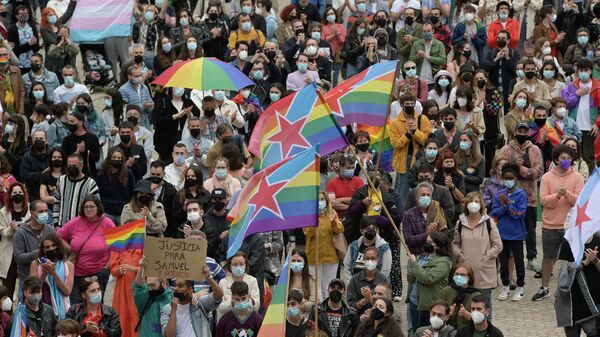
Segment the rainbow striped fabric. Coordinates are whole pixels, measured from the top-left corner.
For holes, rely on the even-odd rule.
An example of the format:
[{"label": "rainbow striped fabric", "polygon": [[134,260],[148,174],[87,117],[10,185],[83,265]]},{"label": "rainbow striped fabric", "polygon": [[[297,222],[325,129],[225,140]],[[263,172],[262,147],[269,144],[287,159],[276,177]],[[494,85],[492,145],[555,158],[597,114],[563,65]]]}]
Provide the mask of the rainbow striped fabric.
[{"label": "rainbow striped fabric", "polygon": [[281,337],[285,336],[286,317],[287,305],[287,297],[289,278],[289,263],[290,255],[287,256],[280,275],[274,290],[270,304],[266,312],[260,329],[258,333],[257,337]]},{"label": "rainbow striped fabric", "polygon": [[329,108],[313,83],[311,83],[298,91],[269,106],[261,115],[253,131],[249,144],[249,151],[256,155],[260,161],[260,169],[267,167],[313,146],[320,145],[320,155],[323,156],[345,147],[348,143],[343,132],[336,122]]},{"label": "rainbow striped fabric", "polygon": [[[370,150],[376,152],[380,157],[380,168],[383,172],[387,173],[392,172],[393,168],[392,166],[393,154],[393,147],[390,140],[389,127],[389,120],[388,125],[385,131],[385,135],[383,135],[383,127],[360,125],[359,124],[358,129],[369,133],[371,140]],[[381,148],[381,142],[383,138],[383,148]]]},{"label": "rainbow striped fabric", "polygon": [[143,249],[145,232],[145,219],[140,219],[128,223],[118,227],[104,229],[105,239],[109,251],[120,253],[127,250]]},{"label": "rainbow striped fabric", "polygon": [[320,162],[317,149],[312,147],[296,155],[264,169],[253,175],[242,190],[227,217],[231,224],[229,231],[229,246],[227,254],[228,258],[234,255],[240,248],[245,238],[251,234],[269,231],[285,230],[304,227],[318,226],[318,214],[319,166]]},{"label": "rainbow striped fabric", "polygon": [[389,99],[394,82],[394,77],[397,64],[398,61],[384,61],[374,65],[345,81],[323,96],[330,107],[340,125],[347,125],[352,123],[356,123],[377,126],[384,126],[389,104]]},{"label": "rainbow striped fabric", "polygon": [[25,305],[21,303],[19,303],[15,312],[13,315],[13,320],[10,337],[27,337],[27,320],[26,316]]},{"label": "rainbow striped fabric", "polygon": [[94,0],[78,0],[74,13],[70,21],[71,39],[75,42],[91,42],[102,41],[107,38],[112,37],[126,37],[131,36],[132,18],[132,13],[134,4],[134,0],[104,0],[100,1]]}]

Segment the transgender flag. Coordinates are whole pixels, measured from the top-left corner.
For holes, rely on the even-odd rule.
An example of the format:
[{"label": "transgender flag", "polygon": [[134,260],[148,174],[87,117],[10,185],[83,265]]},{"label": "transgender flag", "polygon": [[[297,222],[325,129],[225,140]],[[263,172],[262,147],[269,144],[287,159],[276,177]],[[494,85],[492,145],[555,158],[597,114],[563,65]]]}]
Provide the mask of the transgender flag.
[{"label": "transgender flag", "polygon": [[134,0],[78,0],[72,19],[70,21],[71,37],[74,42],[92,42],[101,41],[109,37],[125,37],[131,35],[131,24]]}]

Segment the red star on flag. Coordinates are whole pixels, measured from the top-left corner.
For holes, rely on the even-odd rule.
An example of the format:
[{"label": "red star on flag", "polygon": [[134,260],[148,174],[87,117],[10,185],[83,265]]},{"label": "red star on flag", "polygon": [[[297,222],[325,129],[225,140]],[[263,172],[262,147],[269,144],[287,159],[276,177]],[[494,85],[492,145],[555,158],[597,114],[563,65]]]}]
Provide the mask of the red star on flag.
[{"label": "red star on flag", "polygon": [[248,200],[248,204],[254,205],[255,209],[250,219],[251,222],[255,217],[261,210],[266,209],[280,218],[282,218],[282,214],[277,201],[275,200],[275,196],[284,188],[288,181],[284,181],[272,184],[267,181],[267,175],[263,174],[259,183],[256,191],[254,195]]},{"label": "red star on flag", "polygon": [[302,136],[301,132],[304,126],[307,116],[292,123],[291,123],[283,116],[277,111],[277,116],[279,127],[279,131],[268,138],[267,141],[273,142],[277,142],[281,144],[281,148],[282,160],[288,157],[292,148],[295,146],[305,148],[309,148],[310,146],[309,142]]},{"label": "red star on flag", "polygon": [[589,202],[589,199],[588,202],[587,200],[581,208],[578,204],[576,210],[577,214],[576,215],[575,226],[580,228],[581,230],[581,227],[584,222],[592,220],[586,213],[587,206]]}]

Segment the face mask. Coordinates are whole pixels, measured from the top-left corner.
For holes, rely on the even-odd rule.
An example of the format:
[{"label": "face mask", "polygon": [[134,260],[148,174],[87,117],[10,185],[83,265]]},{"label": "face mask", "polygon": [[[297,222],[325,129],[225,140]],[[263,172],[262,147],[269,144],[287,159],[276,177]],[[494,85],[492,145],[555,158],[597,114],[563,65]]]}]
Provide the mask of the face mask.
[{"label": "face mask", "polygon": [[369,150],[370,144],[368,143],[363,143],[361,144],[357,144],[357,149],[362,152],[365,152]]},{"label": "face mask", "polygon": [[147,195],[141,195],[137,197],[137,201],[141,204],[144,205],[148,205],[151,199],[151,197]]},{"label": "face mask", "polygon": [[94,294],[90,296],[89,301],[89,302],[93,304],[97,304],[101,303],[102,298],[102,294],[100,292],[95,294]]},{"label": "face mask", "polygon": [[231,271],[234,276],[239,277],[243,276],[245,272],[245,266],[235,266],[231,268]]},{"label": "face mask", "polygon": [[189,19],[187,18],[181,18],[179,21],[180,25],[183,26],[188,26],[189,24]]},{"label": "face mask", "polygon": [[431,32],[423,32],[423,39],[427,41],[431,41],[433,38],[433,33]]},{"label": "face mask", "polygon": [[242,30],[246,32],[250,31],[252,27],[252,26],[251,22],[243,22],[241,25]]},{"label": "face mask", "polygon": [[376,307],[371,310],[371,317],[375,320],[379,320],[384,318],[385,317],[385,313],[378,308]]},{"label": "face mask", "polygon": [[306,54],[309,56],[313,56],[317,54],[317,48],[314,46],[308,46],[305,50]]},{"label": "face mask", "polygon": [[514,180],[505,180],[504,183],[505,187],[509,189],[510,189],[514,188],[516,181]]},{"label": "face mask", "polygon": [[300,72],[303,73],[307,72],[308,68],[308,64],[306,63],[297,63],[297,67]]},{"label": "face mask", "polygon": [[165,53],[169,53],[172,49],[172,47],[171,43],[166,43],[162,45],[162,49]]},{"label": "face mask", "polygon": [[164,0],[156,0],[155,3],[156,6],[160,8],[164,4]]},{"label": "face mask", "polygon": [[151,298],[156,297],[162,295],[165,291],[165,289],[161,287],[158,289],[149,290],[149,295]]},{"label": "face mask", "polygon": [[41,64],[36,63],[32,63],[31,65],[31,69],[35,72],[36,72],[42,68]]},{"label": "face mask", "polygon": [[123,164],[123,160],[110,160],[110,165],[115,168],[121,168]]},{"label": "face mask", "polygon": [[250,303],[247,301],[242,301],[244,302],[239,302],[234,304],[234,308],[237,310],[241,311],[245,310],[250,307]]},{"label": "face mask", "polygon": [[37,222],[40,224],[46,224],[48,221],[48,213],[40,213],[36,218]]},{"label": "face mask", "polygon": [[23,14],[18,16],[18,19],[20,23],[26,23],[28,21],[29,17],[29,15],[27,14]]},{"label": "face mask", "polygon": [[426,149],[425,152],[426,157],[431,159],[436,157],[438,153],[438,150],[436,149]]},{"label": "face mask", "polygon": [[198,138],[200,135],[201,130],[199,129],[190,129],[189,131],[191,136],[194,138]]},{"label": "face mask", "polygon": [[192,223],[198,222],[199,221],[201,217],[199,212],[191,212],[187,213],[187,220]]},{"label": "face mask", "polygon": [[564,170],[568,170],[571,166],[572,162],[570,161],[572,160],[566,159],[559,162],[559,167]]},{"label": "face mask", "polygon": [[241,90],[240,93],[242,97],[247,98],[250,96],[250,90],[246,90],[248,89],[244,90]]},{"label": "face mask", "polygon": [[425,253],[429,254],[434,252],[434,248],[433,245],[427,242],[423,245],[423,249],[424,253]]},{"label": "face mask", "polygon": [[541,128],[542,127],[546,124],[546,118],[535,118],[535,122],[537,126]]},{"label": "face mask", "polygon": [[430,323],[433,329],[438,330],[444,325],[444,320],[443,320],[437,316],[431,316],[430,319]]},{"label": "face mask", "polygon": [[472,50],[465,50],[464,52],[463,50],[463,54],[466,58],[470,58],[472,52],[470,51]]},{"label": "face mask", "polygon": [[583,46],[584,45],[586,45],[588,43],[589,37],[587,36],[578,36],[577,39],[578,43]]},{"label": "face mask", "polygon": [[74,133],[78,128],[78,124],[74,124],[69,123],[65,124],[68,130],[72,133]]},{"label": "face mask", "polygon": [[65,76],[64,78],[63,76],[64,82],[64,83],[67,87],[71,87],[75,84],[74,79],[72,76]]},{"label": "face mask", "polygon": [[15,194],[10,197],[10,200],[14,203],[22,203],[24,200],[24,195],[22,194]]},{"label": "face mask", "polygon": [[555,113],[557,116],[562,118],[563,117],[566,115],[566,110],[567,112],[566,108],[562,107],[556,109]]},{"label": "face mask", "polygon": [[468,209],[470,213],[474,214],[479,212],[481,208],[481,205],[477,202],[471,202],[467,204],[467,209]]},{"label": "face mask", "polygon": [[365,239],[371,241],[376,238],[376,230],[372,229],[368,229],[364,234]]},{"label": "face mask", "polygon": [[364,35],[365,31],[365,29],[363,28],[358,28],[357,30],[357,34],[360,36]]},{"label": "face mask", "polygon": [[352,178],[353,176],[354,178],[354,169],[344,169],[344,177],[348,179]]},{"label": "face mask", "polygon": [[11,311],[12,309],[13,304],[12,300],[8,297],[6,297],[2,302],[2,311]]},{"label": "face mask", "polygon": [[387,43],[387,39],[384,37],[380,37],[376,39],[378,40],[377,41],[378,45],[382,47],[386,45]]},{"label": "face mask", "polygon": [[298,307],[288,307],[287,312],[288,316],[293,318],[297,317],[300,313],[300,311]]},{"label": "face mask", "polygon": [[148,178],[149,181],[154,184],[161,184],[163,180],[161,177],[154,177],[152,176]]},{"label": "face mask", "polygon": [[526,72],[525,73],[525,77],[530,80],[534,78],[536,74],[534,71],[528,71]]},{"label": "face mask", "polygon": [[488,81],[481,79],[483,80],[478,80],[477,84],[480,89],[482,89],[486,86],[487,82]]},{"label": "face mask", "polygon": [[520,78],[524,78],[525,76],[525,74],[523,70],[519,69],[517,70],[516,71],[516,76]]},{"label": "face mask", "polygon": [[185,292],[173,292],[173,297],[177,298],[180,302],[185,300],[187,297],[187,296]]},{"label": "face mask", "polygon": [[197,48],[197,43],[192,41],[186,43],[188,50],[193,51],[195,51]]},{"label": "face mask", "polygon": [[213,209],[218,212],[222,211],[225,207],[225,203],[221,201],[214,201],[213,204]]},{"label": "face mask", "polygon": [[8,134],[12,134],[14,131],[14,126],[11,124],[6,124],[5,128],[5,132]]},{"label": "face mask", "polygon": [[446,88],[449,84],[449,80],[445,78],[444,79],[440,79],[438,82],[438,85],[442,88]]},{"label": "face mask", "polygon": [[481,324],[485,319],[485,315],[479,311],[473,310],[471,312],[471,317],[473,321],[474,324]]},{"label": "face mask", "polygon": [[411,25],[412,25],[414,21],[414,17],[410,16],[412,17],[406,17],[405,20],[405,24],[410,26]]},{"label": "face mask", "polygon": [[185,162],[185,157],[182,155],[177,155],[174,161],[175,161],[175,164],[179,166],[183,165]]},{"label": "face mask", "polygon": [[[469,73],[468,73],[461,76],[463,82],[468,83],[470,83],[471,82],[473,78],[473,74]],[[464,55],[464,52],[463,53]]]},{"label": "face mask", "polygon": [[449,131],[453,129],[455,125],[455,122],[443,122],[444,128]]},{"label": "face mask", "polygon": [[281,94],[280,93],[272,92],[271,92],[269,96],[271,101],[271,102],[275,102],[279,100],[280,100],[281,96]]},{"label": "face mask", "polygon": [[416,77],[417,73],[416,69],[410,69],[405,71],[408,78],[409,77]]},{"label": "face mask", "polygon": [[290,264],[290,268],[292,271],[297,273],[302,271],[304,268],[304,263],[302,262],[293,262]]},{"label": "face mask", "polygon": [[185,91],[185,90],[186,89],[182,88],[179,87],[174,89],[173,94],[178,97],[182,97],[184,95]]},{"label": "face mask", "polygon": [[42,295],[40,294],[35,294],[27,296],[27,301],[32,304],[36,305],[39,304],[42,298]]},{"label": "face mask", "polygon": [[419,199],[419,204],[420,206],[425,208],[429,206],[431,201],[431,197],[427,196],[421,196]]},{"label": "face mask", "polygon": [[321,32],[312,32],[311,35],[312,38],[318,41],[320,40],[321,36]]},{"label": "face mask", "polygon": [[334,23],[336,19],[336,16],[334,15],[328,15],[326,18],[329,23]]},{"label": "face mask", "polygon": [[318,204],[319,213],[322,214],[326,209],[326,201],[319,201]]},{"label": "face mask", "polygon": [[32,143],[32,148],[37,150],[40,151],[44,150],[44,149],[46,145],[44,141],[40,140],[35,140],[33,144]]},{"label": "face mask", "polygon": [[58,159],[57,159],[50,161],[50,166],[53,167],[62,167],[63,163],[62,160]]},{"label": "face mask", "polygon": [[78,177],[80,174],[80,168],[76,166],[70,166],[67,168],[67,172],[69,176],[69,177],[74,178]]},{"label": "face mask", "polygon": [[329,293],[329,298],[332,302],[337,303],[341,301],[342,297],[342,293],[338,290],[334,290]]},{"label": "face mask", "polygon": [[507,43],[506,40],[502,39],[498,39],[497,42],[499,48],[503,48],[505,47]]},{"label": "face mask", "polygon": [[110,99],[105,99],[104,101],[106,108],[112,108],[112,100]]},{"label": "face mask", "polygon": [[544,70],[543,73],[544,78],[547,79],[552,79],[554,76],[555,72],[552,70]]},{"label": "face mask", "polygon": [[469,22],[473,21],[475,17],[474,13],[467,13],[464,15],[465,21]]},{"label": "face mask", "polygon": [[508,13],[500,13],[499,16],[500,20],[503,22],[507,21],[508,15]]},{"label": "face mask", "polygon": [[528,135],[516,135],[515,138],[520,145],[521,143],[521,145],[525,143],[528,139],[529,138]]},{"label": "face mask", "polygon": [[263,13],[262,8],[258,8],[258,6],[255,10],[255,14],[260,15],[264,14]]},{"label": "face mask", "polygon": [[443,167],[443,172],[447,174],[451,174],[454,173],[454,167]]},{"label": "face mask", "polygon": [[247,14],[251,14],[252,10],[252,6],[243,6],[242,8],[242,12]]},{"label": "face mask", "polygon": [[214,95],[215,99],[219,101],[223,101],[225,98],[225,92],[221,90],[217,90],[219,91],[215,91]]},{"label": "face mask", "polygon": [[150,22],[151,21],[154,19],[154,13],[152,12],[145,12],[144,16],[146,20]]},{"label": "face mask", "polygon": [[439,21],[439,17],[437,16],[431,16],[430,18],[430,22],[434,25],[436,25]]},{"label": "face mask", "polygon": [[213,109],[203,109],[204,116],[209,119],[212,119],[215,115],[215,110]]},{"label": "face mask", "polygon": [[129,144],[131,140],[131,135],[120,135],[121,142],[124,144]]},{"label": "face mask", "polygon": [[458,99],[457,97],[457,102],[459,106],[460,107],[464,107],[467,103],[467,99],[463,97],[459,97]]},{"label": "face mask", "polygon": [[376,270],[378,261],[368,260],[366,261],[364,261],[365,270],[366,269],[370,271]]},{"label": "face mask", "polygon": [[55,24],[57,21],[57,16],[53,15],[51,15],[47,17],[47,19],[48,23],[53,24]]},{"label": "face mask", "polygon": [[460,141],[460,142],[459,146],[461,150],[466,151],[468,151],[471,147],[471,143],[470,143],[466,141]]},{"label": "face mask", "polygon": [[551,21],[554,22],[555,22],[557,18],[557,14],[553,14],[551,18]]},{"label": "face mask", "polygon": [[578,76],[580,80],[586,81],[590,79],[590,73],[588,72],[578,72]]},{"label": "face mask", "polygon": [[[46,258],[52,261],[57,261],[60,256],[59,255],[57,250],[55,249],[51,249],[53,250],[47,250],[44,255]],[[46,217],[46,221],[48,218],[49,217]],[[47,223],[45,222],[39,222],[42,223]],[[46,214],[47,216],[47,213],[43,213]]]},{"label": "face mask", "polygon": [[455,275],[453,278],[455,284],[460,287],[466,286],[468,282],[468,277],[466,276],[459,275]]},{"label": "face mask", "polygon": [[542,53],[545,55],[549,55],[551,52],[551,47],[546,47],[542,49]]},{"label": "face mask", "polygon": [[523,98],[518,98],[515,102],[516,106],[519,108],[525,108],[527,104],[527,100]]},{"label": "face mask", "polygon": [[228,173],[228,170],[226,169],[218,169],[216,170],[215,171],[215,175],[218,179],[223,180],[227,177]]},{"label": "face mask", "polygon": [[258,81],[262,80],[264,75],[262,70],[255,70],[257,71],[253,71],[252,75],[253,79],[254,79]]},{"label": "face mask", "polygon": [[193,178],[188,178],[186,179],[185,180],[185,186],[188,187],[192,187],[197,185],[198,184],[198,180]]},{"label": "face mask", "polygon": [[216,21],[218,18],[218,13],[209,13],[209,15],[208,16],[210,21]]},{"label": "face mask", "polygon": [[360,3],[358,4],[357,5],[357,11],[360,12],[365,12],[366,10],[366,3]]}]

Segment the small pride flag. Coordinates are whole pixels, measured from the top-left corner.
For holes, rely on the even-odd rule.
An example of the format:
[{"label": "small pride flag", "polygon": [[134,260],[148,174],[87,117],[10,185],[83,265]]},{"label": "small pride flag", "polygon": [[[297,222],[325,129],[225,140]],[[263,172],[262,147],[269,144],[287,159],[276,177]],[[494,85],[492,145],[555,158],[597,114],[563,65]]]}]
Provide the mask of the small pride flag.
[{"label": "small pride flag", "polygon": [[128,223],[121,226],[107,229],[105,229],[105,240],[109,251],[120,253],[129,250],[143,249],[145,232],[145,219],[140,219]]}]

